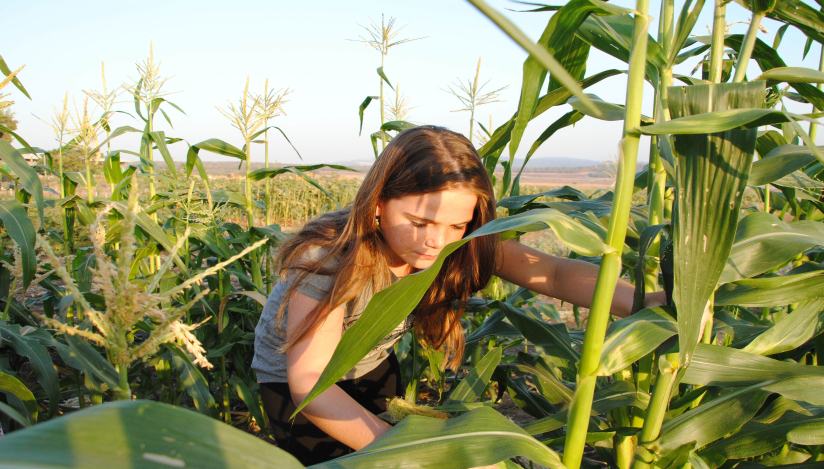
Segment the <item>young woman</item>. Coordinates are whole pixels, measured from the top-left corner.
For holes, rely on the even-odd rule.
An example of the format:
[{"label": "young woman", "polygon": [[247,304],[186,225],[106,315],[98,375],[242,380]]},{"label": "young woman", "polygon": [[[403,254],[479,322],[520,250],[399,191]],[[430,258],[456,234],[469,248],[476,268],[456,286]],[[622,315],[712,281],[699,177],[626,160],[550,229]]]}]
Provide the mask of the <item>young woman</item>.
[{"label": "young woman", "polygon": [[[315,218],[283,246],[278,257],[282,277],[272,291],[256,329],[254,368],[260,383],[263,401],[279,445],[306,465],[325,461],[364,447],[392,427],[375,416],[385,410],[386,400],[401,392],[400,371],[392,347],[411,327],[428,346],[444,349],[454,369],[462,362],[464,339],[460,321],[468,298],[487,284],[494,275],[534,291],[587,307],[590,303],[599,267],[585,262],[550,256],[512,241],[500,243],[496,236],[476,237],[447,258],[435,281],[414,312],[337,383],[312,401],[293,422],[287,419],[310,391],[330,359],[344,331],[360,316],[372,296],[401,277],[429,267],[445,245],[458,240],[495,218],[496,203],[490,178],[471,143],[463,136],[440,127],[424,126],[403,131],[390,142],[365,178],[351,207]],[[633,286],[620,281],[615,292],[612,312],[622,317],[631,313]],[[649,295],[648,304],[663,304],[663,294]]]}]

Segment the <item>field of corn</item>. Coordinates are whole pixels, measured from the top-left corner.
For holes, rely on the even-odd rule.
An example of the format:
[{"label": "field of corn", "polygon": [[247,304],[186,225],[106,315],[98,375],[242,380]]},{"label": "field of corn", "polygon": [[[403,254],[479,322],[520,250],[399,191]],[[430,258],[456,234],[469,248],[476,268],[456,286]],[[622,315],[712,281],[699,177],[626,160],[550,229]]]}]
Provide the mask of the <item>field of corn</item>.
[{"label": "field of corn", "polygon": [[[678,12],[672,0],[638,0],[633,10],[598,0],[571,0],[560,6],[530,5],[549,20],[537,44],[482,0],[468,1],[527,52],[519,101],[503,126],[473,128],[478,152],[495,183],[500,218],[444,249],[433,267],[400,280],[371,302],[360,320],[346,331],[336,352],[301,408],[338,380],[411,312],[450,253],[474,236],[520,237],[554,254],[583,259],[601,266],[590,312],[562,322],[556,305],[497,279],[471,301],[464,322],[467,348],[461,370],[444,369],[443,352],[422,347],[411,333],[396,345],[408,402],[434,405],[446,419],[410,414],[367,448],[313,468],[463,468],[490,465],[506,468],[728,469],[824,467],[824,147],[814,146],[824,103],[824,53],[818,70],[791,66],[778,53],[784,32],[793,27],[808,37],[805,55],[824,44],[824,2],[813,6],[800,0],[735,0],[753,14],[746,34],[727,34],[726,1],[686,0]],[[139,80],[121,89],[88,93],[103,113],[91,116],[87,105],[70,110],[66,100],[49,120],[60,146],[44,154],[11,129],[0,127],[13,141],[0,140],[3,182],[14,187],[0,202],[0,468],[225,467],[298,468],[303,466],[272,443],[251,362],[255,325],[277,275],[272,255],[287,235],[310,218],[348,203],[357,191],[357,180],[314,177],[312,171],[333,165],[282,166],[269,163],[268,139],[287,135],[271,124],[288,92],[246,90],[223,112],[244,139],[241,149],[215,138],[189,146],[184,164],[172,160],[168,147],[186,142],[154,128],[176,105],[166,99],[155,58],[138,62]],[[538,192],[522,187],[512,165],[529,122],[555,106],[570,109],[532,142],[526,160],[559,130],[586,118],[624,121],[613,189],[591,192],[565,186]],[[359,107],[360,120],[373,100],[380,105],[381,128],[365,130],[376,155],[397,132],[412,126],[382,93],[389,80],[380,64],[380,96],[368,96]],[[206,152],[237,159],[247,168],[243,179],[210,178],[200,157]],[[619,276],[636,285],[634,314],[623,319],[609,317],[609,305]],[[602,80],[627,80],[625,103],[607,103],[584,91]],[[127,96],[143,128],[108,126],[119,94]],[[10,88],[29,96],[16,68],[0,59],[0,110]],[[586,76],[588,56],[594,48],[624,62],[627,67]],[[481,94],[476,80],[456,90],[474,117],[474,107],[495,99],[495,92]],[[773,44],[764,43],[756,34],[764,17],[783,23]],[[645,292],[666,290],[669,306],[642,309]],[[711,34],[704,37],[695,23],[702,9],[715,10]],[[384,23],[375,26],[372,45],[384,55],[390,44]],[[517,425],[498,410],[511,401],[529,418]],[[267,146],[265,167],[251,170],[251,145]],[[142,136],[138,148],[120,148],[117,138],[128,132]],[[63,167],[68,153],[80,154],[85,166],[73,172]],[[649,164],[636,173],[641,142],[650,146]],[[807,104],[807,115],[787,112],[788,100]],[[702,58],[693,73],[679,66],[693,56]],[[644,101],[655,104],[652,117],[640,114]],[[659,18],[659,31],[647,31],[651,15]],[[40,154],[40,163],[29,165],[27,154]],[[127,154],[140,162],[121,166]],[[645,81],[655,90],[644,97]]]}]

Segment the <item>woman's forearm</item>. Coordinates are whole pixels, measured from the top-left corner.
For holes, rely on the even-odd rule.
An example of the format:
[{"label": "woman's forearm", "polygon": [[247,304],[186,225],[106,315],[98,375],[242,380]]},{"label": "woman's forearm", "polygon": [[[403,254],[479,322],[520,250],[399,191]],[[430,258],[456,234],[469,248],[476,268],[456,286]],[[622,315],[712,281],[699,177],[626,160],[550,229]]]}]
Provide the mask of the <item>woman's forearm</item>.
[{"label": "woman's forearm", "polygon": [[[539,293],[547,295],[578,306],[590,307],[600,267],[584,261],[553,256],[525,246],[513,240],[502,243],[502,261],[497,273],[501,278]],[[634,286],[619,278],[616,285],[610,313],[623,317],[628,316],[631,312],[633,304]],[[665,304],[665,297],[663,292],[648,293],[645,306],[652,306]]]},{"label": "woman's forearm", "polygon": [[[313,424],[330,436],[356,450],[361,449],[391,429],[391,426],[364,408],[338,386],[334,385],[318,396],[301,411]],[[294,385],[290,383],[293,399],[297,405],[308,395],[311,386]]]},{"label": "woman's forearm", "polygon": [[[590,307],[600,268],[593,264],[580,260],[564,258],[557,258],[557,262],[551,288],[556,298],[583,307]],[[633,302],[634,286],[623,280],[618,278],[612,302],[611,313],[625,318],[631,313]]]}]

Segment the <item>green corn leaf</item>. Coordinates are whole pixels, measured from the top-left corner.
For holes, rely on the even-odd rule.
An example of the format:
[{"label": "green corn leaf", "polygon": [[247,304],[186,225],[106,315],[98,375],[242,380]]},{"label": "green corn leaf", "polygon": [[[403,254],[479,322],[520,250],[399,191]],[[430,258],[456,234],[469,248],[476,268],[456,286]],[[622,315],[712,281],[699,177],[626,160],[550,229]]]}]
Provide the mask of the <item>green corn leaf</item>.
[{"label": "green corn leaf", "polygon": [[595,373],[599,376],[609,376],[625,368],[653,351],[666,340],[677,334],[677,322],[669,312],[671,308],[657,307],[642,310],[635,314],[623,319],[613,322],[610,326],[603,346],[599,368]]},{"label": "green corn leaf", "polygon": [[366,108],[368,107],[372,100],[377,100],[381,98],[378,96],[367,96],[364,101],[360,104],[359,109],[359,115],[360,123],[359,132],[359,136],[361,135],[363,123],[363,115]]},{"label": "green corn leaf", "polygon": [[[536,118],[549,109],[566,103],[573,94],[569,91],[562,87],[554,90],[541,97],[538,101],[535,110],[533,114],[532,119]],[[603,71],[584,79],[578,82],[582,89],[588,88],[602,81],[607,78],[621,74],[627,73],[624,71],[612,69]]]},{"label": "green corn leaf", "polygon": [[767,14],[769,18],[795,26],[811,39],[813,39],[820,43],[824,43],[824,13],[816,10],[802,1],[798,0],[778,0],[775,4],[774,8]]},{"label": "green corn leaf", "polygon": [[84,371],[89,375],[93,375],[112,389],[119,389],[120,385],[118,372],[109,362],[105,360],[101,354],[90,344],[86,340],[76,336],[68,335],[63,335],[70,348],[71,355],[76,361],[80,363]]},{"label": "green corn leaf", "polygon": [[[495,130],[487,143],[477,151],[482,159],[494,153],[502,150],[509,141],[514,124],[517,113],[505,124],[499,127]],[[532,119],[536,118],[544,112],[553,107],[564,104],[573,94],[563,87],[555,90],[541,97],[533,114]],[[612,69],[601,72],[578,82],[582,89],[585,89],[604,80],[604,79],[627,72]]]},{"label": "green corn leaf", "polygon": [[492,336],[505,337],[522,337],[520,331],[510,324],[503,322],[504,315],[501,311],[496,311],[487,318],[482,325],[466,337],[466,344],[468,348],[471,345],[476,344],[483,338]]},{"label": "green corn leaf", "polygon": [[270,129],[274,129],[279,131],[287,142],[293,149],[296,153],[298,157],[302,160],[302,157],[296,148],[289,139],[283,130],[276,126],[269,126],[255,133],[249,140],[253,140],[263,133]]},{"label": "green corn leaf", "polygon": [[33,427],[9,434],[0,440],[4,467],[109,469],[121,467],[142,468],[170,467],[211,468],[231,468],[240,467],[260,469],[268,468],[297,469],[304,467],[285,451],[251,435],[218,421],[188,410],[156,402],[139,400],[135,401],[119,401],[91,407]]},{"label": "green corn leaf", "polygon": [[478,363],[466,376],[450,394],[446,404],[474,402],[483,392],[491,377],[494,370],[500,362],[503,350],[499,347],[494,347],[488,351]]},{"label": "green corn leaf", "polygon": [[549,363],[554,359],[548,356],[533,356],[519,351],[517,359],[509,362],[508,367],[509,371],[517,371],[524,374],[530,374],[543,397],[551,404],[561,409],[566,409],[572,401],[573,395],[573,391],[558,378]]},{"label": "green corn leaf", "polygon": [[[586,69],[586,65],[591,47],[588,43],[577,37],[572,37],[553,55],[569,74],[580,81],[584,77]],[[563,88],[559,81],[552,75],[550,75],[547,90],[548,94],[556,90]]]},{"label": "green corn leaf", "polygon": [[[0,131],[8,134],[15,138],[27,151],[33,154],[36,153],[32,147],[20,136],[11,130],[4,126],[0,125]],[[14,178],[9,178],[12,179]]]},{"label": "green corn leaf", "polygon": [[[803,301],[786,317],[771,328],[757,337],[745,347],[743,351],[761,355],[771,355],[795,349],[803,344],[821,332],[824,327],[824,296]],[[819,286],[818,292],[822,291]]]},{"label": "green corn leaf", "polygon": [[[755,59],[762,72],[767,72],[772,69],[782,67],[786,67],[786,64],[776,51],[759,39],[757,39],[752,53],[752,59]],[[805,100],[815,105],[817,109],[824,109],[824,93],[813,85],[806,83],[795,83],[789,83]],[[727,36],[724,43],[737,51],[741,49],[741,45],[745,36],[739,34]],[[795,0],[781,0],[780,4],[782,7],[789,2],[799,5],[799,8],[811,8],[802,2]],[[816,32],[821,38],[819,42],[824,41],[824,34]],[[823,18],[824,17],[821,13],[815,12]]]},{"label": "green corn leaf", "polygon": [[219,139],[211,138],[191,146],[191,148],[198,150],[204,150],[210,152],[243,160],[245,160],[246,156],[244,152],[228,143]]},{"label": "green corn leaf", "polygon": [[578,246],[575,251],[587,255],[600,255],[610,249],[598,236],[555,209],[537,210],[492,221],[461,240],[447,245],[441,252],[431,267],[417,273],[406,276],[386,289],[374,295],[358,321],[344,333],[329,363],[308,395],[295,410],[295,415],[312,400],[333,384],[356,364],[381,340],[395,328],[416,306],[437,275],[446,257],[473,238],[486,235],[491,235],[514,230],[538,230],[551,226],[562,241]]},{"label": "green corn leaf", "polygon": [[121,126],[112,131],[107,138],[96,147],[89,151],[89,155],[95,154],[105,145],[113,139],[125,133],[133,132],[138,133],[143,133],[143,131],[129,126]]},{"label": "green corn leaf", "polygon": [[[625,106],[617,104],[609,103],[600,99],[597,95],[588,94],[595,107],[600,113],[594,114],[581,105],[579,99],[572,97],[568,102],[573,108],[586,115],[605,121],[620,121],[624,120],[625,110]],[[652,119],[642,115],[641,120],[645,123],[653,123]]]},{"label": "green corn leaf", "polygon": [[[802,168],[815,161],[817,159],[810,148],[803,146],[784,144],[776,147],[770,151],[758,161],[753,163],[748,183],[749,185],[758,186],[774,182]],[[824,151],[824,147],[819,147],[820,151]]]},{"label": "green corn leaf", "polygon": [[38,383],[42,386],[49,400],[49,418],[53,417],[57,412],[60,399],[60,388],[59,377],[47,349],[36,339],[22,335],[20,325],[9,325],[0,321],[0,337],[4,344],[10,345],[18,355],[27,357],[38,379]]},{"label": "green corn leaf", "polygon": [[148,132],[149,137],[155,144],[166,164],[168,169],[172,175],[173,178],[178,179],[176,165],[172,158],[166,145],[166,140],[165,133],[161,131],[157,132]]},{"label": "green corn leaf", "polygon": [[824,444],[824,419],[817,419],[814,421],[810,421],[796,427],[787,433],[787,440],[790,442],[802,445],[819,445]]},{"label": "green corn leaf", "polygon": [[520,192],[520,178],[531,157],[539,147],[557,131],[574,124],[582,119],[585,115],[580,112],[575,110],[565,114],[551,124],[537,139],[529,150],[519,171],[512,184],[511,195],[518,195]]},{"label": "green corn leaf", "polygon": [[377,69],[377,73],[381,78],[384,82],[386,82],[393,91],[395,90],[391,83],[390,82],[383,69],[383,67],[378,67]]},{"label": "green corn leaf", "polygon": [[[741,204],[754,154],[757,131],[753,130],[731,130],[710,135],[673,135],[673,152],[677,159],[676,176],[676,203],[673,211],[674,287],[673,299],[677,307],[680,351],[679,360],[682,366],[689,363],[694,348],[700,337],[703,312],[723,270],[733,244]],[[669,88],[669,107],[674,120],[703,113],[713,109],[759,108],[764,100],[764,82],[702,85]]]},{"label": "green corn leaf", "polygon": [[[27,91],[23,85],[20,81],[16,75],[11,81],[14,86],[28,98],[31,100],[31,98]],[[6,63],[2,56],[0,56],[0,73],[3,73],[4,76],[9,76],[12,72]]]},{"label": "green corn leaf", "polygon": [[[482,0],[469,0],[474,6],[492,21],[505,33],[531,55],[527,60],[534,59],[544,69],[555,76],[559,83],[567,89],[574,95],[586,103],[588,99],[584,96],[583,91],[576,81],[558,62],[540,41],[536,44],[508,19],[492,8]],[[577,27],[571,19],[562,23],[562,27],[572,27],[573,31]],[[618,7],[598,1],[616,13]],[[571,9],[572,14],[577,13]],[[554,17],[560,15],[560,11]],[[562,34],[560,28],[558,34]]]},{"label": "green corn leaf", "polygon": [[487,407],[481,407],[456,418],[445,420],[435,419],[411,415],[371,444],[358,451],[312,467],[316,469],[379,467],[459,469],[468,467],[490,465],[519,455],[549,468],[560,469],[564,467],[557,454],[530,436],[523,430],[496,411]]},{"label": "green corn leaf", "polygon": [[675,64],[678,57],[679,52],[687,42],[700,13],[704,5],[704,0],[697,0],[690,11],[692,0],[686,0],[678,19],[672,45],[667,58],[667,64],[670,68]]},{"label": "green corn leaf", "polygon": [[498,202],[498,206],[513,210],[518,209],[536,200],[541,197],[559,198],[574,201],[585,201],[589,200],[586,195],[577,189],[570,186],[564,186],[560,188],[541,193],[508,197],[503,199]]},{"label": "green corn leaf", "polygon": [[[620,407],[635,407],[641,409],[646,409],[649,403],[650,396],[642,391],[638,391],[630,381],[616,381],[595,392],[593,399],[592,410],[593,415],[599,415]],[[564,410],[550,416],[534,421],[523,426],[524,430],[533,435],[548,432],[562,427],[567,424],[568,411]]]},{"label": "green corn leaf", "polygon": [[[574,34],[583,21],[593,12],[605,14],[609,13],[600,6],[608,4],[595,0],[572,0],[551,17],[536,46],[548,58],[552,60],[557,71],[541,63],[539,57],[531,51],[523,66],[523,80],[519,105],[510,142],[510,165],[520,144],[521,139],[528,123],[533,117],[541,90],[548,71],[552,74],[548,91],[552,92],[563,85],[574,83],[583,78],[585,64],[581,64],[581,56],[585,62],[590,46],[583,41],[575,40]],[[589,97],[575,95],[582,100],[582,106],[598,116],[599,110],[593,109]],[[564,67],[565,62],[571,66],[572,76]]]},{"label": "green corn leaf", "polygon": [[215,419],[219,419],[219,413],[216,402],[209,389],[209,385],[204,376],[186,353],[176,345],[167,344],[163,345],[172,353],[171,360],[179,375],[180,383],[186,391],[192,398],[197,409],[200,413]]},{"label": "green corn leaf", "polygon": [[0,402],[0,414],[4,414],[16,422],[24,428],[29,427],[33,424],[32,423],[29,418],[28,418],[6,403]]},{"label": "green corn leaf", "polygon": [[[765,125],[802,120],[817,123],[815,119],[802,115],[787,113],[781,110],[763,109],[733,109],[709,112],[677,118],[662,123],[645,126],[636,129],[639,133],[647,135],[657,135],[676,134],[681,135],[715,133],[738,129],[753,129]],[[698,86],[710,86],[708,85],[694,85]]]},{"label": "green corn leaf", "polygon": [[824,228],[821,223],[805,220],[785,223],[773,215],[762,212],[755,212],[743,218],[739,224],[727,264],[718,281],[721,284],[752,277],[785,264],[799,253],[816,246],[824,245]]},{"label": "green corn leaf", "polygon": [[669,452],[685,444],[695,442],[696,447],[700,447],[724,436],[740,427],[754,416],[770,394],[762,390],[757,385],[736,390],[715,399],[664,423],[661,429],[659,438],[645,446],[660,455],[665,455]]},{"label": "green corn leaf", "polygon": [[[722,347],[703,344],[698,344],[694,357],[682,380],[686,384],[717,386],[743,386],[778,379],[800,377],[814,378],[820,381],[824,378],[824,371],[821,367],[807,366],[772,359],[756,354],[727,347]],[[814,403],[822,400],[823,396],[815,399]],[[811,386],[807,383],[805,387]]]},{"label": "green corn leaf", "polygon": [[[629,64],[630,46],[635,21],[631,17],[624,15],[616,16],[590,16],[580,27],[576,32],[576,35],[594,47],[624,62]],[[660,69],[664,68],[667,60],[661,47],[652,37],[647,35],[647,55],[645,75],[647,81],[651,83],[657,83]]]},{"label": "green corn leaf", "polygon": [[[186,115],[186,113],[178,106],[162,97],[158,97],[153,100],[151,104],[151,112],[152,114],[156,113],[159,109],[160,105],[164,102],[168,103],[170,105],[183,114]],[[172,122],[169,121],[170,127]],[[168,122],[168,117],[166,117],[166,118]]]},{"label": "green corn leaf", "polygon": [[765,423],[757,422],[758,418],[752,420],[743,426],[741,430],[723,439],[717,441],[709,445],[700,452],[702,458],[712,461],[714,468],[729,459],[741,459],[759,456],[777,449],[788,441],[788,434],[797,429],[803,431],[806,425],[813,424],[820,424],[824,419],[818,418],[813,418],[794,412],[790,412],[775,422]]},{"label": "green corn leaf", "polygon": [[30,193],[35,199],[40,220],[44,222],[44,199],[42,185],[38,175],[20,153],[4,140],[0,139],[0,158],[20,180],[25,187],[26,191]]},{"label": "green corn leaf", "polygon": [[258,181],[267,178],[272,178],[284,173],[291,172],[290,168],[296,169],[302,172],[310,172],[325,167],[338,170],[359,172],[356,170],[343,165],[320,164],[315,165],[305,166],[289,166],[278,168],[263,168],[252,171],[249,176],[251,180]]},{"label": "green corn leaf", "polygon": [[15,199],[0,200],[0,220],[9,235],[20,247],[22,259],[22,276],[21,280],[23,289],[27,289],[36,274],[37,263],[35,247],[36,237],[35,228],[24,207]]},{"label": "green corn leaf", "polygon": [[341,207],[339,203],[330,192],[323,187],[314,179],[303,171],[313,171],[321,167],[327,167],[341,170],[356,171],[345,166],[321,164],[309,166],[288,166],[280,168],[263,168],[252,172],[249,177],[253,180],[259,180],[268,177],[273,177],[284,172],[289,172],[294,174],[301,178],[322,192],[334,202],[339,210]]},{"label": "green corn leaf", "polygon": [[572,377],[577,375],[577,363],[580,359],[580,353],[572,347],[572,342],[563,324],[551,324],[546,322],[541,318],[535,318],[523,310],[506,303],[499,303],[500,308],[512,325],[519,330],[530,343],[540,346],[555,364],[567,376]]},{"label": "green corn leaf", "polygon": [[409,122],[403,121],[388,121],[379,128],[384,131],[397,131],[399,132],[411,128],[417,127],[417,125]]},{"label": "green corn leaf", "polygon": [[29,425],[34,425],[38,419],[38,407],[37,402],[34,396],[27,386],[15,376],[0,371],[0,392],[9,393],[16,398],[19,402],[15,402],[14,399],[10,399],[12,407],[21,415],[25,418]]},{"label": "green corn leaf", "polygon": [[[772,184],[780,188],[793,188],[806,190],[812,193],[821,191],[824,187],[824,183],[811,178],[805,173],[801,171],[796,171],[796,172],[786,175],[775,181]],[[818,201],[818,194],[814,194],[815,198],[804,193],[798,193],[798,197],[808,198],[808,200]]]},{"label": "green corn leaf", "polygon": [[744,279],[722,285],[715,291],[715,305],[735,305],[751,307],[771,307],[777,305],[787,305],[807,300],[819,295],[819,292],[824,291],[824,271],[818,269],[817,271],[760,278]]},{"label": "green corn leaf", "polygon": [[252,392],[238,376],[235,376],[229,379],[229,383],[233,386],[235,391],[244,402],[255,421],[260,428],[265,428],[266,424],[266,421],[260,405],[258,401],[258,395],[256,392]]},{"label": "green corn leaf", "polygon": [[778,67],[766,71],[752,81],[767,80],[767,86],[770,87],[782,82],[791,83],[824,83],[824,72],[802,67]]}]

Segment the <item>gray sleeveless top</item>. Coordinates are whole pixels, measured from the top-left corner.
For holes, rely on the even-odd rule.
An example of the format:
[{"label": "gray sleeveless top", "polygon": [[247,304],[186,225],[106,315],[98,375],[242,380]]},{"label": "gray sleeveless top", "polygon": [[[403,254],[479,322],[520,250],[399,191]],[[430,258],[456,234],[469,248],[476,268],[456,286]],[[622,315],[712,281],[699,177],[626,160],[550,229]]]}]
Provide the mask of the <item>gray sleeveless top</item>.
[{"label": "gray sleeveless top", "polygon": [[[298,272],[289,270],[274,287],[268,298],[255,331],[255,351],[252,367],[257,372],[257,382],[262,383],[274,382],[281,383],[287,382],[286,365],[286,354],[279,352],[279,348],[285,343],[288,312],[288,303],[285,308],[283,318],[279,328],[277,322],[278,311],[285,295]],[[375,369],[390,353],[394,345],[414,325],[414,313],[410,315],[366,355],[357,365],[344,375],[341,379],[346,380],[358,378]],[[334,282],[334,276],[308,274],[295,290],[321,302],[331,290]],[[359,318],[375,292],[368,286],[366,290],[354,300],[344,305],[343,331],[345,332]],[[313,257],[325,254],[323,249],[309,249],[307,256]],[[333,260],[330,268],[334,270],[337,260]],[[393,283],[399,279],[392,274]]]}]

